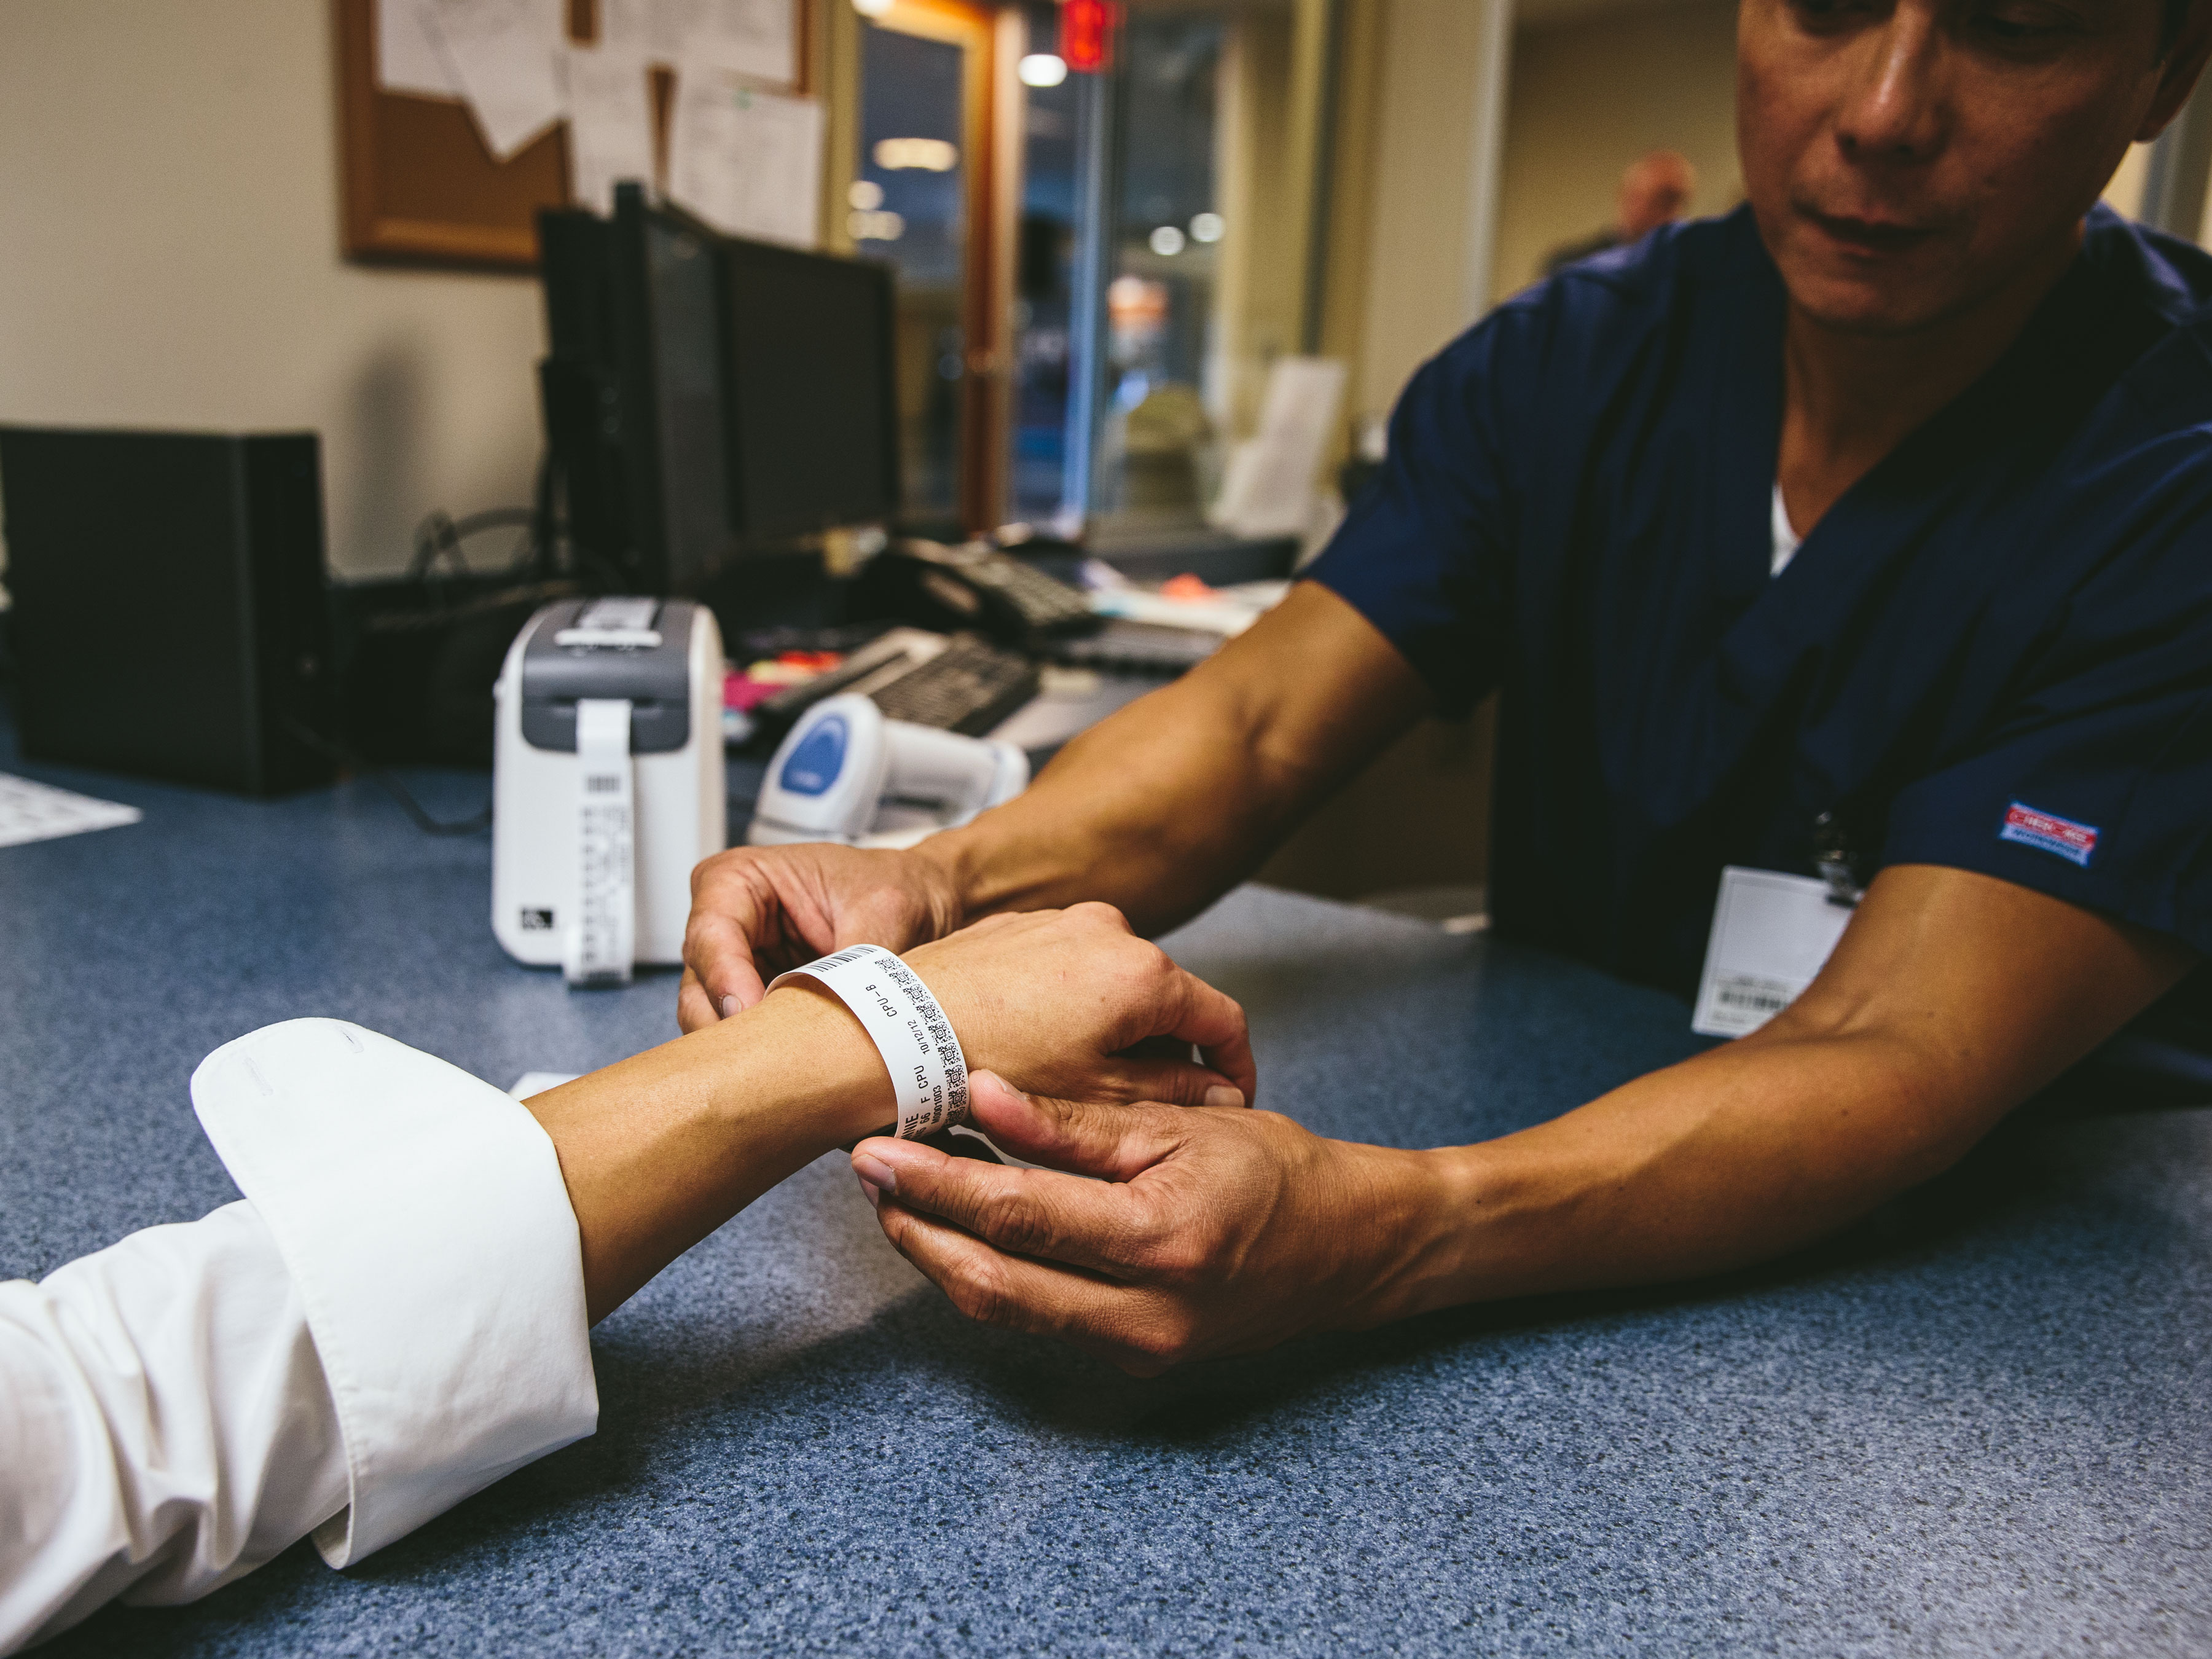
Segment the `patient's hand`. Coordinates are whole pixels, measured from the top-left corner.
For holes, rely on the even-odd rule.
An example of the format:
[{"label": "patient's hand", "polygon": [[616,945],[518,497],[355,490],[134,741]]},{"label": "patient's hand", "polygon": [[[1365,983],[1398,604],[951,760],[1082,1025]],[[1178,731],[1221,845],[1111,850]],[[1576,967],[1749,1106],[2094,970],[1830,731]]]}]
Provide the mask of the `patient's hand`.
[{"label": "patient's hand", "polygon": [[[993,1070],[1030,1091],[1054,1097],[1111,1102],[1152,1100],[1184,1105],[1237,1105],[1250,1101],[1255,1080],[1244,1014],[1236,1001],[1178,967],[1159,947],[1134,936],[1119,911],[1104,903],[1082,903],[1066,910],[994,916],[907,953],[907,960],[944,1006],[971,1068]],[[1199,1045],[1206,1064],[1133,1055],[1127,1052],[1153,1037]]]}]

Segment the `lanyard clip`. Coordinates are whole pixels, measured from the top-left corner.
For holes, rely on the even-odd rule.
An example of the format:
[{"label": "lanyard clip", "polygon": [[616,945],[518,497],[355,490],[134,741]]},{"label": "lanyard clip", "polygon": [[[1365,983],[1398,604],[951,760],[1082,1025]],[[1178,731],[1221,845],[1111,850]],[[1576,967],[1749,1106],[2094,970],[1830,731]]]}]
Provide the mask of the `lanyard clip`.
[{"label": "lanyard clip", "polygon": [[1827,887],[1826,902],[1844,908],[1855,908],[1865,891],[1856,880],[1854,857],[1848,834],[1835,811],[1823,811],[1814,819],[1812,834],[1813,862]]}]

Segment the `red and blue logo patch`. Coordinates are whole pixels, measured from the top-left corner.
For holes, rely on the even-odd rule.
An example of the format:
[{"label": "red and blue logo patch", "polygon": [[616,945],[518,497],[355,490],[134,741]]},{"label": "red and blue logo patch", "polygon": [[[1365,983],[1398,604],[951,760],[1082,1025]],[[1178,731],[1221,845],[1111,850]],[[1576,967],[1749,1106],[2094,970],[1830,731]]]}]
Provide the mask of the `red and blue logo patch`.
[{"label": "red and blue logo patch", "polygon": [[2100,829],[2034,809],[2016,801],[2009,805],[1999,833],[2000,838],[2055,854],[2087,868],[2099,842]]}]

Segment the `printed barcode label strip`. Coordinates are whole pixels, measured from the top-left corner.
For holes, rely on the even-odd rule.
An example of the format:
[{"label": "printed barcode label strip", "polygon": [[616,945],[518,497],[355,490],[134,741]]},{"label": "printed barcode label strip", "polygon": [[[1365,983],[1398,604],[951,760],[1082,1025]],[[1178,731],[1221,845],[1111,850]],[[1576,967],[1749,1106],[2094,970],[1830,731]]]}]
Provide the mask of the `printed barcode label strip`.
[{"label": "printed barcode label strip", "polygon": [[965,1121],[969,1104],[968,1066],[947,1017],[926,986],[896,955],[878,945],[851,946],[776,977],[768,988],[771,992],[795,978],[811,979],[836,996],[859,1019],[885,1061],[897,1103],[897,1136],[918,1139]]}]

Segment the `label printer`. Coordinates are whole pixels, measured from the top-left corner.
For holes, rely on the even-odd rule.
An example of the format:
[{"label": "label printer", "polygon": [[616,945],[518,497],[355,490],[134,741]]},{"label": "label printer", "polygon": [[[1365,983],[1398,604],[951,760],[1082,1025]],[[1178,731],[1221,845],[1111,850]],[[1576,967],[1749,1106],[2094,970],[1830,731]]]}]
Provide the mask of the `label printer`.
[{"label": "label printer", "polygon": [[725,771],[720,716],[724,665],[720,631],[710,611],[689,601],[621,598],[557,601],[538,611],[509,647],[496,689],[492,904],[495,936],[511,956],[526,964],[562,967],[571,985],[627,983],[635,965],[679,963],[695,865],[726,847]]}]

